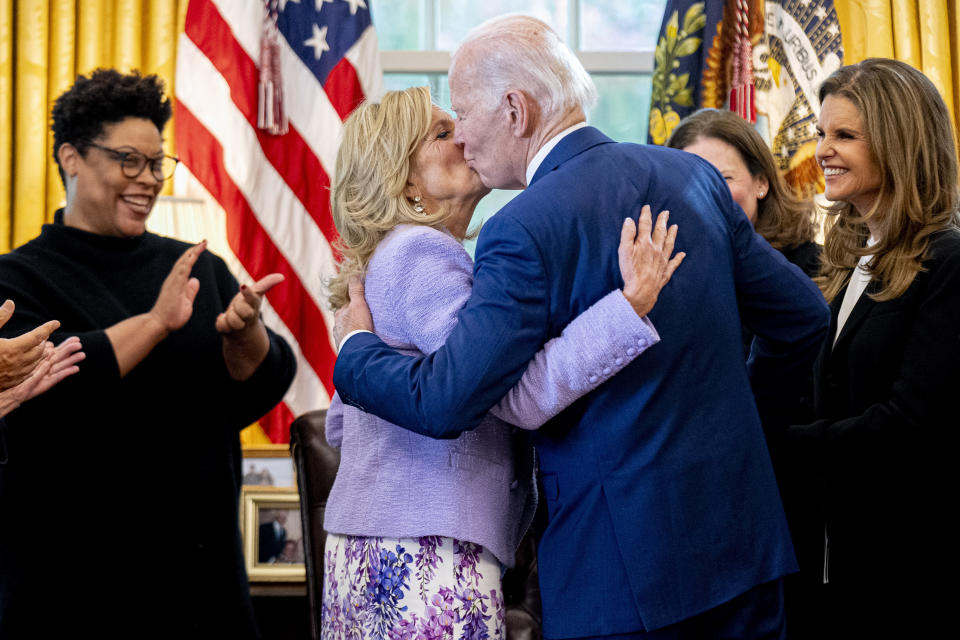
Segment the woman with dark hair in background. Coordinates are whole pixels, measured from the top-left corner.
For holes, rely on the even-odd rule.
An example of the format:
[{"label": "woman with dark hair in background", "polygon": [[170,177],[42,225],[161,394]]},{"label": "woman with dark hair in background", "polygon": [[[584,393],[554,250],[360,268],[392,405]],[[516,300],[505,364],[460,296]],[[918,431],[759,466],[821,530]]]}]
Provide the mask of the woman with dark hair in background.
[{"label": "woman with dark hair in background", "polygon": [[813,202],[798,197],[785,182],[767,145],[756,129],[733,111],[702,109],[683,119],[673,131],[666,145],[698,155],[715,166],[727,182],[734,200],[741,206],[759,234],[810,277],[816,276],[819,271],[820,247],[815,243],[816,225]]},{"label": "woman with dark hair in background", "polygon": [[784,447],[785,506],[793,516],[795,545],[801,568],[802,589],[794,591],[788,622],[795,637],[832,638],[933,637],[952,627],[954,560],[957,541],[955,448],[958,419],[955,398],[960,385],[960,196],[955,143],[950,115],[937,89],[923,74],[905,63],[886,59],[870,59],[835,71],[821,86],[817,160],[823,170],[833,223],[826,234],[821,287],[832,308],[832,326],[814,369],[815,421],[787,429]]},{"label": "woman with dark hair in background", "polygon": [[[814,240],[816,233],[816,217],[813,202],[798,197],[786,183],[767,144],[753,126],[733,111],[702,109],[684,118],[673,131],[666,145],[698,155],[712,164],[726,181],[732,196],[754,226],[756,232],[812,279],[818,274],[821,248]],[[807,414],[802,398],[811,381],[810,370],[797,370],[794,375],[780,379],[782,391],[757,402],[766,433],[801,419]],[[753,343],[753,334],[742,324],[742,338],[745,357],[749,357]],[[768,444],[776,464],[776,440],[768,436]]]},{"label": "woman with dark hair in background", "polygon": [[[289,346],[262,324],[258,311],[264,293],[283,278],[274,274],[240,288],[222,260],[204,251],[205,242],[194,246],[146,232],[146,222],[164,181],[171,177],[176,160],[164,155],[161,132],[172,111],[158,77],[99,70],[81,78],[55,102],[53,113],[54,153],[66,191],[66,205],[33,241],[0,258],[0,296],[17,300],[17,311],[0,333],[12,336],[52,316],[62,323],[54,338],[80,337],[87,357],[78,373],[6,416],[8,458],[0,472],[0,638],[258,638],[244,567],[238,525],[238,502],[241,468],[239,432],[280,401],[294,374],[295,362]],[[175,442],[164,442],[161,434],[175,432]]]}]

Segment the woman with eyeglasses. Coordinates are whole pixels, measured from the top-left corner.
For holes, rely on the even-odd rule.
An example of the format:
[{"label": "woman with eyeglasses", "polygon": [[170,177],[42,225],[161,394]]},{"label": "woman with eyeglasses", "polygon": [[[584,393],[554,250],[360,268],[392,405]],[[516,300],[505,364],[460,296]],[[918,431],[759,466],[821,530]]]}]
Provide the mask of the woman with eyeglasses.
[{"label": "woman with eyeglasses", "polygon": [[177,160],[164,155],[161,132],[172,111],[158,77],[97,69],[58,98],[53,109],[54,153],[66,191],[66,205],[33,241],[0,258],[0,297],[17,300],[16,314],[0,331],[2,337],[54,316],[62,322],[54,340],[79,336],[87,356],[76,375],[6,416],[7,459],[0,470],[0,637],[207,637],[258,638],[244,567],[238,525],[238,497],[241,477],[239,432],[280,401],[294,375],[295,361],[288,345],[263,325],[258,314],[262,296],[283,277],[275,274],[241,288],[221,259],[205,251],[205,242],[194,246],[147,232],[145,224],[165,179],[170,178]]}]

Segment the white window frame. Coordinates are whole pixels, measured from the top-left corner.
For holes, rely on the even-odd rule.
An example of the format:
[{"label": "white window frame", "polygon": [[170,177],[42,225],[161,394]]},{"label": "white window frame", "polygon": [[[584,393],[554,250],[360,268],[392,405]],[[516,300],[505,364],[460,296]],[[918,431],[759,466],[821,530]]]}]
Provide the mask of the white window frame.
[{"label": "white window frame", "polygon": [[[654,51],[628,52],[582,51],[577,51],[576,54],[587,71],[592,74],[635,74],[652,73],[654,65]],[[451,53],[447,51],[431,50],[390,50],[381,52],[381,62],[384,73],[411,74],[416,73],[431,74],[438,73],[445,74],[449,67]]]},{"label": "white window frame", "polygon": [[[423,24],[428,25],[425,35],[425,46],[423,50],[390,50],[381,52],[381,63],[384,73],[420,73],[429,74],[440,73],[445,74],[449,68],[450,52],[436,49],[436,34],[440,28],[434,2],[427,0],[422,3],[423,11]],[[653,72],[654,64],[654,51],[628,51],[618,52],[596,51],[581,51],[574,49],[576,54],[588,72],[592,74],[648,74]],[[580,0],[568,0],[567,43],[580,43]]]}]

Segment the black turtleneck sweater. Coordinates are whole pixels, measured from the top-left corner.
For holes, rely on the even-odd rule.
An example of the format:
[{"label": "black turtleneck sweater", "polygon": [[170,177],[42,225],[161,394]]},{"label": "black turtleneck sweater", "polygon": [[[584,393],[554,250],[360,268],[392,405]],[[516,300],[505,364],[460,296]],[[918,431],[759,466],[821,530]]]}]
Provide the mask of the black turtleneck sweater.
[{"label": "black turtleneck sweater", "polygon": [[241,479],[239,430],[259,418],[281,399],[294,375],[295,361],[289,346],[270,330],[271,349],[263,363],[249,380],[239,384],[228,377],[215,320],[239,289],[221,258],[203,253],[192,271],[201,283],[190,321],[181,329],[172,333],[122,380],[105,328],[152,308],[167,273],[189,244],[148,233],[134,238],[105,237],[62,225],[61,213],[35,240],[0,258],[0,299],[14,299],[17,310],[0,335],[10,338],[53,318],[62,322],[54,342],[79,335],[86,355],[79,373],[8,415],[0,425],[0,638],[41,637],[256,637],[238,531],[238,495]]}]

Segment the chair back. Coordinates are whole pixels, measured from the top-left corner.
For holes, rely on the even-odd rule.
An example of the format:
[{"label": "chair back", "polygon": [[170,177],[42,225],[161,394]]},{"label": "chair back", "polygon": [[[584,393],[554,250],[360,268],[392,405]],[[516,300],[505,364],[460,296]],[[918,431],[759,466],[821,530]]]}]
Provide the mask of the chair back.
[{"label": "chair back", "polygon": [[542,640],[541,600],[538,577],[537,544],[539,533],[545,527],[547,514],[544,502],[541,498],[532,524],[521,541],[515,556],[515,566],[505,572],[502,579],[502,585],[505,608],[506,640]]},{"label": "chair back", "polygon": [[290,448],[296,467],[303,535],[307,590],[309,605],[312,640],[320,640],[320,629],[325,542],[326,534],[323,528],[323,519],[328,496],[333,485],[340,460],[340,451],[328,445],[325,435],[325,424],[326,410],[314,410],[299,416],[291,425]]}]

